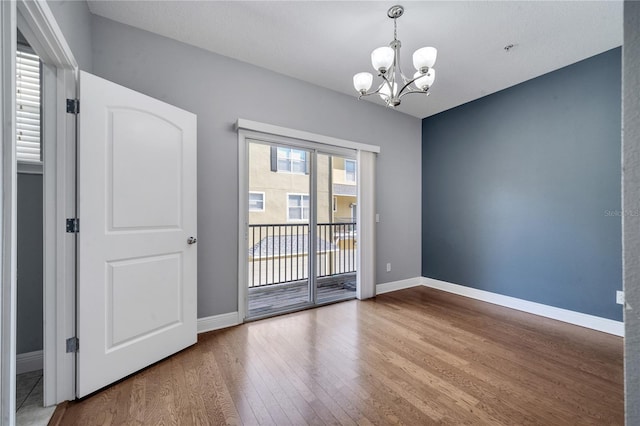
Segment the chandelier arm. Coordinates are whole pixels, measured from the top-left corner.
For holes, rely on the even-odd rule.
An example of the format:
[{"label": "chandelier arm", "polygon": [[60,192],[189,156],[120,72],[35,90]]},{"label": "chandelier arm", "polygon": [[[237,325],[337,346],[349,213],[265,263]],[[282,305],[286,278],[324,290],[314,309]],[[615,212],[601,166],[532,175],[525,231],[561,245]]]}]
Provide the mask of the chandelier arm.
[{"label": "chandelier arm", "polygon": [[376,94],[379,94],[383,99],[387,105],[388,106],[391,100],[391,98],[387,95],[383,93],[379,93],[378,91],[374,92],[361,94],[358,96],[358,100],[359,100],[364,97],[369,96]]},{"label": "chandelier arm", "polygon": [[414,90],[409,90],[399,95],[398,98],[400,98],[408,94],[421,94],[430,95],[429,89],[425,90],[427,91],[412,89]]},{"label": "chandelier arm", "polygon": [[379,74],[380,78],[381,76],[383,80],[378,87],[375,92],[372,92],[372,94],[377,93],[379,93],[382,88],[383,88],[385,84],[389,85],[389,82],[383,74]]},{"label": "chandelier arm", "polygon": [[399,97],[400,97],[404,94],[408,93],[412,91],[418,91],[422,92],[424,90],[420,90],[412,89],[409,86],[417,80],[417,79],[422,77],[422,75],[418,76],[420,77],[415,77],[411,79],[405,80],[405,82],[404,86],[400,89],[398,98]]},{"label": "chandelier arm", "polygon": [[358,99],[369,96],[373,95],[378,94],[382,96],[388,96],[383,93],[379,93],[379,91],[373,91],[375,92],[371,92],[361,93],[358,97]]},{"label": "chandelier arm", "polygon": [[[385,74],[380,74],[380,75],[383,80],[383,84],[382,82],[379,89],[381,89],[384,84],[386,83],[389,86],[391,93],[392,91],[394,80],[394,75],[395,74],[391,73],[391,79],[387,78]],[[392,64],[392,70],[394,68]]]},{"label": "chandelier arm", "polygon": [[409,79],[403,74],[401,66],[401,56],[400,54],[401,44],[400,40],[394,40],[393,45],[394,43],[394,55],[393,72],[395,76],[396,69],[397,70],[405,85]]},{"label": "chandelier arm", "polygon": [[[385,84],[385,81],[383,81],[378,87],[375,91],[373,91],[362,93],[359,95],[358,99],[362,98],[360,97],[368,96],[381,93],[380,92],[380,91]],[[383,95],[385,94],[380,94]]]}]

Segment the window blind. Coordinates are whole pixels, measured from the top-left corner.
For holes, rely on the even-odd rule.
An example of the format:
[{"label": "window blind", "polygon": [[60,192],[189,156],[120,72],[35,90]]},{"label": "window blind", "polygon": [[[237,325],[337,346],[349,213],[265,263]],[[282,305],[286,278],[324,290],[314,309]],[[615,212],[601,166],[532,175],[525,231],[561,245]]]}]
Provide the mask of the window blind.
[{"label": "window blind", "polygon": [[18,46],[16,61],[16,134],[17,139],[16,151],[17,161],[24,162],[37,163],[41,162],[41,144],[40,125],[41,113],[40,62],[37,55],[22,50]]}]

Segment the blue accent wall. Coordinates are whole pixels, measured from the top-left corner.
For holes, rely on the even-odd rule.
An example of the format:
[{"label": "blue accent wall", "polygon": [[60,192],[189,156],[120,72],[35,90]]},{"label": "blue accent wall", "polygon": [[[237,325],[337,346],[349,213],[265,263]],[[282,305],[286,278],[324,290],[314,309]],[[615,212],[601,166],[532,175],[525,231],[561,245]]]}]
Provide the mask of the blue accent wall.
[{"label": "blue accent wall", "polygon": [[615,320],[622,321],[622,306],[615,303],[615,290],[622,290],[621,207],[621,49],[617,48],[423,120],[422,137],[422,276]]}]

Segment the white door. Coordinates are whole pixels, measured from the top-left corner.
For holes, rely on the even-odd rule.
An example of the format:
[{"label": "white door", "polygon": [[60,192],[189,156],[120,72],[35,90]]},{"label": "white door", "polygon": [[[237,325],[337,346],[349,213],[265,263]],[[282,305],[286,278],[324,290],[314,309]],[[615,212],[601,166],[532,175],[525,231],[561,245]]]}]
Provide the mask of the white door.
[{"label": "white door", "polygon": [[196,271],[197,245],[188,239],[196,234],[196,115],[84,72],[80,72],[80,92],[78,172],[78,313],[77,396],[82,397],[170,355],[196,342]]}]

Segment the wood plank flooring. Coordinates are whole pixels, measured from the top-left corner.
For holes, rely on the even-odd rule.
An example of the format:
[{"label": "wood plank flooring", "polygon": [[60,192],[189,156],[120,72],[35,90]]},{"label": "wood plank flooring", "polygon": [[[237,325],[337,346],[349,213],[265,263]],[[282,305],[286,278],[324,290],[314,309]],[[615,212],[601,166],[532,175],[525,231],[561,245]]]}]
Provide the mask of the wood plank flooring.
[{"label": "wood plank flooring", "polygon": [[200,335],[198,344],[86,399],[59,406],[51,425],[212,425],[235,424],[254,425],[361,425],[384,424],[427,425],[433,424],[468,425],[623,425],[623,342],[621,338],[427,288],[417,287],[378,296],[370,301],[350,301],[260,321]]}]

